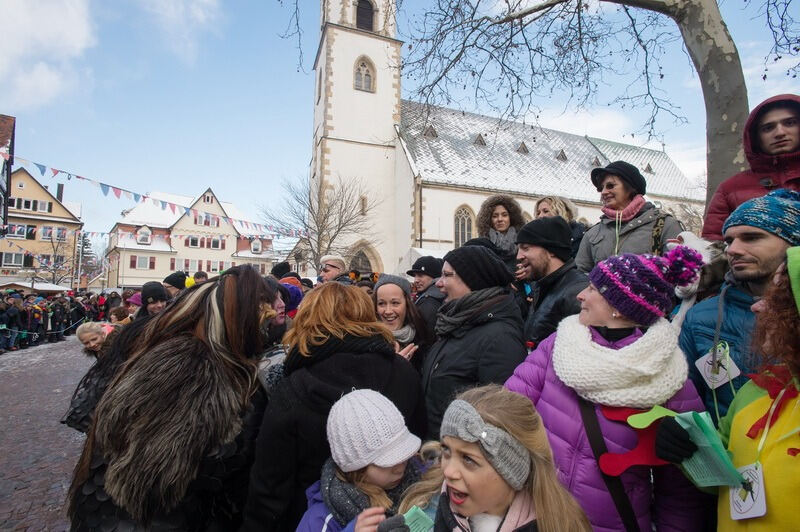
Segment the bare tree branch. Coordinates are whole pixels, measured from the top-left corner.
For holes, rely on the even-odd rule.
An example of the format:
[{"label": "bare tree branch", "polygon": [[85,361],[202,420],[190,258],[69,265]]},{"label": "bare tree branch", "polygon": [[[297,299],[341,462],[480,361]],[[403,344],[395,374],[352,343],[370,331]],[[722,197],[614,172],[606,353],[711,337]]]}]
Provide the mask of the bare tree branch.
[{"label": "bare tree branch", "polygon": [[359,251],[351,246],[357,241],[364,242],[374,246],[379,242],[368,236],[372,234],[372,223],[370,219],[375,213],[380,203],[364,184],[357,180],[347,180],[339,179],[332,183],[327,183],[319,188],[311,184],[310,179],[283,181],[284,199],[283,207],[277,210],[261,209],[262,216],[269,224],[286,229],[302,228],[307,236],[301,239],[309,254],[302,258],[315,269],[324,255],[337,254],[348,257]]}]

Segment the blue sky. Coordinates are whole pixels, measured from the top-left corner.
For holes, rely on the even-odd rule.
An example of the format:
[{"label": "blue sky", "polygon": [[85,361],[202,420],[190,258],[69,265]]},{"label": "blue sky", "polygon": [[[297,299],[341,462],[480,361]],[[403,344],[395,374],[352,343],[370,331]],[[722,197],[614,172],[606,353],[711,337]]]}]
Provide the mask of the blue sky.
[{"label": "blue sky", "polygon": [[[281,180],[306,176],[311,151],[313,76],[310,71],[318,39],[318,1],[300,0],[305,73],[297,68],[298,54],[295,41],[280,38],[289,21],[290,11],[276,0],[245,0],[224,3],[219,0],[112,0],[4,0],[0,15],[4,30],[0,36],[0,74],[4,87],[0,95],[0,113],[17,116],[16,151],[19,156],[141,193],[157,190],[196,196],[210,186],[223,201],[232,201],[255,221],[260,221],[259,207],[274,208],[282,202]],[[667,151],[692,179],[702,174],[705,149],[702,95],[686,56],[677,49],[667,71],[667,87],[682,105],[691,123],[677,128],[665,123]],[[769,36],[762,21],[753,22],[754,11],[742,11],[729,0],[722,9],[743,59],[751,106],[772,93],[797,91],[796,86],[776,71],[765,82],[760,79]],[[603,106],[575,114],[556,106],[542,114],[542,125],[618,140],[639,127],[636,114]],[[133,202],[103,197],[99,190],[84,182],[72,180],[66,183],[65,198],[82,203],[86,231],[109,231],[121,210],[131,207]],[[424,0],[406,0],[400,22],[418,11]]]}]

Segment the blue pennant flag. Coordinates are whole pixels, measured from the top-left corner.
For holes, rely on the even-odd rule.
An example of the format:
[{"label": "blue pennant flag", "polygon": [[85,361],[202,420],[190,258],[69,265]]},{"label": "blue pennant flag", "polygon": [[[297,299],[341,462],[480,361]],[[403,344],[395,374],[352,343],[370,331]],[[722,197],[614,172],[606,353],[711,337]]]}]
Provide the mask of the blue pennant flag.
[{"label": "blue pennant flag", "polygon": [[34,164],[40,172],[42,176],[44,176],[46,168],[46,166],[41,164],[35,163]]},{"label": "blue pennant flag", "polygon": [[136,203],[139,203],[141,199],[141,196],[137,193],[133,193],[133,196]]},{"label": "blue pennant flag", "polygon": [[100,187],[102,192],[104,196],[107,196],[110,188],[109,185],[102,183],[100,183]]}]

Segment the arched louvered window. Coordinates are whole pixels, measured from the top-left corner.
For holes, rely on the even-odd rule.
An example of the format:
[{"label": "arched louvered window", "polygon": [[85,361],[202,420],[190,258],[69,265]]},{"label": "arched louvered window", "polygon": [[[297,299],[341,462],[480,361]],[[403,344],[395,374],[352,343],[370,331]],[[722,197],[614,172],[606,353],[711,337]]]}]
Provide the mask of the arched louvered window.
[{"label": "arched louvered window", "polygon": [[359,250],[352,259],[350,263],[350,270],[356,270],[363,274],[373,272],[372,266],[370,261],[366,254],[363,250]]},{"label": "arched louvered window", "polygon": [[374,70],[370,62],[365,59],[360,59],[356,65],[354,77],[354,89],[370,92],[374,92],[375,89],[374,84]]},{"label": "arched louvered window", "polygon": [[357,7],[356,20],[356,28],[373,32],[374,9],[372,3],[368,0],[359,0]]},{"label": "arched louvered window", "polygon": [[472,238],[472,229],[473,225],[472,214],[467,207],[460,207],[456,212],[454,218],[454,228],[455,226],[454,243],[455,247],[459,247]]}]

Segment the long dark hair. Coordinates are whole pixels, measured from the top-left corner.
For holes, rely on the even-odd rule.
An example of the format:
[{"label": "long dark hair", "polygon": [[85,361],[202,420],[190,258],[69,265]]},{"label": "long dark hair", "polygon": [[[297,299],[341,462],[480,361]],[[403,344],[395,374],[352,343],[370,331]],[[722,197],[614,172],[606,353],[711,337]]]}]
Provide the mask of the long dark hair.
[{"label": "long dark hair", "polygon": [[[408,293],[403,290],[403,295],[406,306],[406,314],[403,326],[410,323],[414,328],[416,332],[414,342],[419,345],[428,345],[432,344],[434,340],[432,332],[425,321]],[[380,321],[377,310],[378,289],[373,290],[372,298],[373,304],[375,310],[376,318]]]}]

